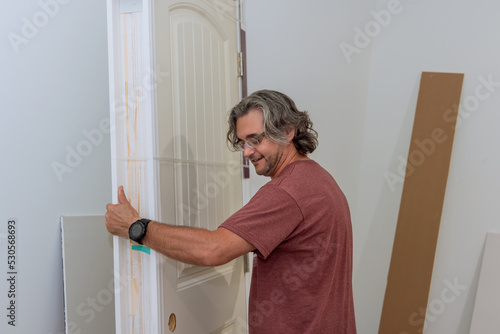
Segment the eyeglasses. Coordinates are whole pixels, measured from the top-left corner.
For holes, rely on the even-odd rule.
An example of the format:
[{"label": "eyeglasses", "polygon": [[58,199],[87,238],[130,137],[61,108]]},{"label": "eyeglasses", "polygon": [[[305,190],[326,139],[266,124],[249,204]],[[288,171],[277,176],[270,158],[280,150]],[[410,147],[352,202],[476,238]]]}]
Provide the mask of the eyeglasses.
[{"label": "eyeglasses", "polygon": [[236,148],[241,151],[244,151],[244,147],[245,145],[250,148],[253,149],[255,149],[259,144],[260,143],[259,140],[265,133],[266,132],[262,132],[262,133],[255,137],[250,138],[246,141],[239,140],[235,145]]}]

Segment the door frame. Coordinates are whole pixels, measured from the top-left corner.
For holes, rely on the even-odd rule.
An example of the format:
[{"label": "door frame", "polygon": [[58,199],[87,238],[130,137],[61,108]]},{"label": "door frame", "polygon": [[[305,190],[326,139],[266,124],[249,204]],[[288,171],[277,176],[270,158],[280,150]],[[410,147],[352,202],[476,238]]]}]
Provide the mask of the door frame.
[{"label": "door frame", "polygon": [[[117,188],[127,179],[126,194],[141,216],[156,220],[160,217],[160,208],[159,201],[150,201],[146,205],[139,199],[148,196],[159,198],[159,169],[156,162],[153,158],[158,151],[157,134],[155,123],[157,117],[156,98],[156,85],[171,74],[155,68],[154,8],[154,0],[107,0],[108,44],[111,146],[112,190],[112,203],[118,203]],[[124,334],[140,332],[146,334],[161,333],[163,329],[168,327],[168,319],[163,319],[159,295],[162,290],[160,273],[161,255],[145,247],[131,246],[131,241],[115,236],[113,242],[115,292],[115,311],[116,333]],[[128,141],[132,136],[139,141],[135,152],[127,151],[116,140],[119,134],[123,134],[126,128]],[[235,0],[237,12],[238,32],[242,31],[241,24],[242,11],[241,0]],[[249,200],[248,179],[242,179],[243,205]],[[126,13],[130,16],[142,12],[140,22],[124,22],[122,15]],[[133,114],[138,118],[131,119],[130,103],[135,103],[136,107],[148,110],[148,112]],[[139,171],[124,161],[135,160],[141,164],[140,177],[130,174]],[[132,71],[142,80],[136,81],[129,81],[126,75]],[[241,100],[246,78],[240,77],[239,95]],[[140,101],[134,101],[133,93],[141,90]],[[238,52],[241,52],[241,35],[237,34]],[[138,122],[140,131],[133,132],[134,125]],[[245,279],[247,288],[250,276],[246,272]],[[216,4],[223,0],[206,0]],[[145,328],[139,330],[139,324],[147,324]],[[135,29],[135,38],[130,33],[130,29]],[[127,164],[124,173],[119,167]],[[140,43],[140,47],[133,47],[132,43]],[[248,306],[248,288],[245,293]],[[138,285],[139,280],[147,283]],[[125,81],[129,82],[125,90]],[[133,64],[132,57],[137,62]]]}]

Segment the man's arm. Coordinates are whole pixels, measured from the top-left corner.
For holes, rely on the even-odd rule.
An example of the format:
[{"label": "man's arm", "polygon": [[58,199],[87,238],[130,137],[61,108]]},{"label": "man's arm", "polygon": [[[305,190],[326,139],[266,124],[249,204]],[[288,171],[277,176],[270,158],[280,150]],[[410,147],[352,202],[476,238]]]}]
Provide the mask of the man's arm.
[{"label": "man's arm", "polygon": [[158,251],[171,258],[187,263],[205,266],[216,266],[224,264],[238,257],[255,249],[252,245],[242,238],[225,228],[219,228],[215,231],[211,231],[203,229],[178,226],[172,226],[158,223],[153,221],[149,223],[147,233],[142,242],[147,246]]},{"label": "man's arm", "polygon": [[[254,250],[255,247],[239,236],[225,228],[219,228],[215,231],[211,231],[203,229],[179,226],[173,226],[151,221],[148,226],[146,235],[142,241],[147,246],[171,258],[187,263],[205,266],[215,266],[224,264],[244,254]],[[131,224],[141,218],[137,212],[126,198],[123,187],[119,187],[118,192],[118,204],[107,204],[106,222],[106,226],[109,232],[116,235],[128,238],[128,230]]]}]

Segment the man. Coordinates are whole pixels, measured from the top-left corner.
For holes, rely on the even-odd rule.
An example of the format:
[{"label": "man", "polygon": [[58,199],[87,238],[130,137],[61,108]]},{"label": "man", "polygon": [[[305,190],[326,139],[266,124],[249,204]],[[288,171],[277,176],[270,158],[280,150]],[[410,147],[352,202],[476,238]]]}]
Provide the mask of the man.
[{"label": "man", "polygon": [[[254,264],[249,307],[249,323],[250,333],[257,334],[295,333],[299,334],[336,333],[356,333],[352,292],[352,232],[349,209],[344,195],[330,174],[314,161],[306,157],[317,147],[317,135],[306,112],[299,111],[292,100],[287,96],[276,91],[262,90],[254,93],[241,101],[230,113],[227,138],[233,148],[241,150],[254,166],[257,174],[267,176],[271,178],[244,207],[230,217],[215,231],[167,225],[152,221],[148,223],[139,222],[141,218],[125,197],[122,186],[119,190],[119,204],[107,204],[106,225],[110,233],[135,240],[172,258],[188,263],[206,266],[218,266],[253,250],[257,256]],[[139,233],[134,232],[137,224]]]}]

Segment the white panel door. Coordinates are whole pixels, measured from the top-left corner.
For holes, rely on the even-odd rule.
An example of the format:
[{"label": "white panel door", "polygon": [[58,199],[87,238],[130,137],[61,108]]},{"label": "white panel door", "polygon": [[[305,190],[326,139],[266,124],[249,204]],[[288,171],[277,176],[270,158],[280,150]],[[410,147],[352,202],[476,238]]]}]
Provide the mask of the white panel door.
[{"label": "white panel door", "polygon": [[[154,0],[133,1],[125,0],[108,0],[108,16],[111,100],[113,193],[119,185],[124,185],[127,195],[142,216],[171,224],[214,229],[241,206],[241,178],[240,153],[230,153],[226,145],[227,111],[238,102],[237,47],[236,0],[206,0],[184,1]],[[116,322],[117,333],[246,333],[246,310],[243,259],[237,259],[221,267],[211,268],[188,265],[174,260],[124,239],[114,237],[116,283]]]},{"label": "white panel door", "polygon": [[[161,194],[161,219],[166,222],[213,230],[241,205],[240,155],[229,151],[226,144],[227,112],[238,100],[237,49],[236,11],[234,1],[180,1],[157,0],[155,4],[155,38],[157,67],[170,69],[171,79],[158,84],[157,97],[159,124],[159,143]],[[167,319],[175,313],[177,333],[244,333],[246,319],[243,268],[242,258],[217,268],[199,267],[164,258],[162,275],[163,318]]]}]

